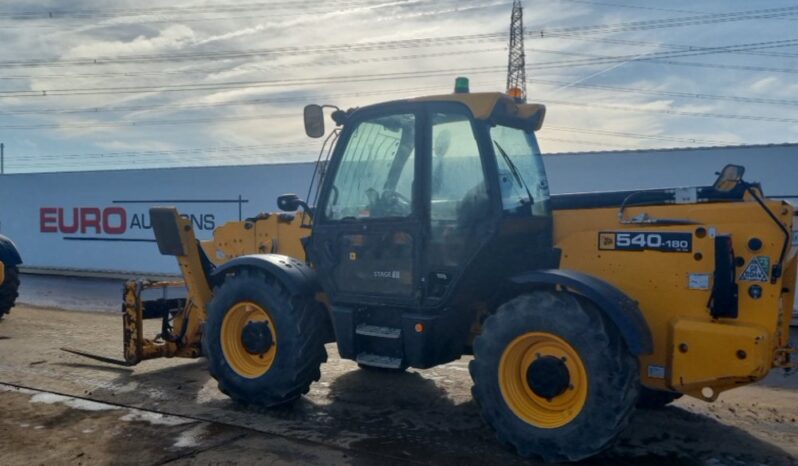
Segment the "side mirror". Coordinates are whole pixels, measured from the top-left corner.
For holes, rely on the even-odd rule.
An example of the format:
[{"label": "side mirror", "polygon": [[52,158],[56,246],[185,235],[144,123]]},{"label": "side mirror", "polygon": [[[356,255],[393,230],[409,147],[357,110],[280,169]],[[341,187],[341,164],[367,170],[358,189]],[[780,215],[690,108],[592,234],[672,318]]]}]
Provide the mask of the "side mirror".
[{"label": "side mirror", "polygon": [[743,166],[729,164],[724,167],[712,187],[717,191],[722,192],[729,192],[735,189],[742,180],[745,169]]},{"label": "side mirror", "polygon": [[319,138],[323,136],[325,132],[324,125],[324,114],[321,105],[311,104],[304,107],[304,125],[307,136],[313,138]]},{"label": "side mirror", "polygon": [[277,198],[277,204],[279,209],[286,212],[293,212],[297,211],[301,207],[306,208],[307,204],[303,201],[295,194],[291,193],[282,195]]}]

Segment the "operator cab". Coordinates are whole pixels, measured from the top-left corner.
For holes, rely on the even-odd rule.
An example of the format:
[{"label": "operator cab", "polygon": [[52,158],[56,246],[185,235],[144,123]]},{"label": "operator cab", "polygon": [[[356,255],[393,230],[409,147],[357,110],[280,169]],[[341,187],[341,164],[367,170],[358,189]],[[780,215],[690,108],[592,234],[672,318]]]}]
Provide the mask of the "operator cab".
[{"label": "operator cab", "polygon": [[[334,118],[344,125],[320,189],[309,253],[325,289],[333,303],[369,303],[417,309],[450,304],[447,296],[472,297],[501,277],[485,276],[481,270],[515,270],[553,266],[548,183],[534,133],[541,126],[546,108],[533,104],[520,104],[503,93],[470,94],[463,93],[384,103],[345,112],[337,111]],[[317,109],[310,126],[315,136],[322,135],[317,122],[321,108]],[[474,293],[461,292],[464,287]]]}]

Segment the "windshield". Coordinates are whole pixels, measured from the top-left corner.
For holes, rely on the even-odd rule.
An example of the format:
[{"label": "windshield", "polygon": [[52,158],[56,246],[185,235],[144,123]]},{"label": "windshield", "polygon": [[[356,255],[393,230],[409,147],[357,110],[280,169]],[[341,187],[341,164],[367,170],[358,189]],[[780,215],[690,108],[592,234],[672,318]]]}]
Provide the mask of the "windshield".
[{"label": "windshield", "polygon": [[548,211],[549,190],[544,167],[538,146],[533,133],[505,126],[497,125],[490,128],[490,134],[496,154],[502,198],[504,212],[515,213],[529,212],[530,205],[533,215],[546,215]]}]

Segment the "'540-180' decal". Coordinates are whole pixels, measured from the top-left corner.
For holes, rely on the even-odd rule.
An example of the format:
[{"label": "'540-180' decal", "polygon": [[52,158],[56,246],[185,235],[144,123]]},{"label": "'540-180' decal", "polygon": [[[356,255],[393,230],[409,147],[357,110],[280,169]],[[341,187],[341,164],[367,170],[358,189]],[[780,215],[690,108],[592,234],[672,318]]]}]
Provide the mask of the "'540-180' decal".
[{"label": "'540-180' decal", "polygon": [[692,234],[679,232],[642,232],[619,231],[615,232],[599,232],[598,243],[599,250],[619,250],[632,251],[655,250],[665,252],[692,252]]}]

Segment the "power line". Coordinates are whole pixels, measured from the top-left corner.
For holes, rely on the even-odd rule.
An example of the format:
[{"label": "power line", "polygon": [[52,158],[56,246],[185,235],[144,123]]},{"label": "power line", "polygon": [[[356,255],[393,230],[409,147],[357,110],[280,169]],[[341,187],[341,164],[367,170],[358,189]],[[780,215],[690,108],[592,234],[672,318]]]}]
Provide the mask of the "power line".
[{"label": "power line", "polygon": [[[591,33],[611,33],[637,31],[665,28],[732,22],[756,19],[765,19],[798,15],[798,6],[774,8],[722,13],[713,13],[695,16],[659,19],[595,25],[554,28],[549,31],[555,33],[576,33],[580,34]],[[538,35],[542,37],[549,33],[545,28],[535,31],[528,31],[528,35]]]},{"label": "power line", "polygon": [[676,116],[682,116],[721,119],[747,120],[756,121],[794,124],[798,123],[798,119],[794,118],[761,116],[742,114],[712,113],[683,111],[670,109],[655,109],[613,105],[579,102],[546,99],[545,103],[588,108],[596,108],[619,111],[660,114]]},{"label": "power line", "polygon": [[[273,103],[302,102],[309,100],[304,96],[293,96],[291,97],[276,97],[238,101],[202,104],[176,105],[112,107],[105,109],[80,109],[72,110],[44,109],[15,112],[6,112],[1,114],[39,114],[68,113],[97,113],[101,111],[138,111],[150,109],[186,110],[193,109]],[[724,113],[692,112],[673,109],[654,109],[550,99],[545,99],[545,104],[554,104],[605,109],[609,110],[664,114],[678,116],[744,120],[783,123],[798,123],[798,119],[792,118],[734,114]],[[404,94],[415,92],[446,89],[446,86],[437,86],[380,90],[367,92],[314,95],[316,100],[344,97],[348,98],[375,95],[384,95],[393,93]],[[110,125],[117,126],[158,125],[163,121],[138,120],[99,124],[103,127]],[[47,124],[45,125],[14,125],[0,128],[11,129],[36,129],[64,127],[57,124]],[[711,96],[731,100],[755,100],[758,104],[761,99],[736,96]],[[187,124],[207,121],[205,119],[169,121],[169,124]],[[767,99],[769,103],[777,103],[783,105],[798,105],[798,101],[779,101],[775,99]],[[560,85],[562,81],[536,80],[528,80],[532,83],[542,81],[548,85]],[[606,86],[587,85],[583,87],[604,89]],[[89,123],[78,127],[97,127],[97,124]],[[294,115],[274,115],[275,119]],[[633,89],[611,87],[615,90],[620,89],[634,91]],[[688,97],[697,97],[693,93]],[[67,127],[77,127],[74,125],[68,125]]]},{"label": "power line", "polygon": [[698,92],[694,93],[674,91],[666,91],[654,89],[634,88],[596,84],[578,83],[572,84],[567,81],[540,79],[534,78],[527,81],[530,83],[551,86],[561,86],[567,84],[571,84],[571,87],[614,92],[652,95],[665,97],[684,98],[704,100],[714,100],[736,102],[775,105],[798,106],[798,100],[766,98],[742,96],[711,94]]},{"label": "power line", "polygon": [[[563,38],[571,40],[606,43],[608,44],[628,46],[641,46],[673,49],[687,51],[697,51],[701,49],[711,48],[712,47],[687,44],[675,44],[652,41],[647,41],[593,37],[589,37],[566,35],[560,35],[556,38]],[[758,50],[747,49],[743,50],[728,50],[723,53],[761,56],[794,58],[798,57],[798,53],[778,52],[769,52]]]},{"label": "power line", "polygon": [[[244,81],[209,83],[190,83],[155,86],[130,86],[36,90],[20,90],[0,91],[0,97],[31,97],[69,95],[88,95],[191,91],[262,87],[281,85],[308,85],[344,82],[359,82],[377,80],[440,76],[442,74],[469,73],[477,74],[496,71],[497,67],[481,67],[439,70],[434,70],[380,74],[343,76],[337,76],[259,81]],[[558,68],[640,60],[644,62],[658,60],[664,63],[689,64],[685,62],[672,62],[662,59],[666,57],[689,56],[722,53],[729,50],[744,50],[792,45],[798,44],[798,39],[785,40],[702,48],[696,51],[688,51],[653,53],[646,56],[610,56],[540,63],[532,68],[538,70]],[[688,65],[723,69],[730,68],[763,71],[778,71],[788,73],[798,73],[798,69],[695,63]]]},{"label": "power line", "polygon": [[[97,107],[87,107],[75,109],[63,108],[43,108],[8,111],[0,111],[0,115],[55,114],[75,114],[86,113],[95,114],[105,112],[129,112],[155,110],[190,110],[206,108],[215,108],[233,106],[243,106],[261,104],[278,103],[305,102],[310,99],[305,96],[293,96],[289,97],[270,97],[219,102],[176,105],[171,103],[158,105],[140,105]],[[344,97],[380,96],[392,94],[407,94],[413,92],[440,91],[447,91],[451,89],[448,84],[422,87],[383,89],[379,90],[356,92],[321,94],[313,94],[313,99],[320,100]],[[471,82],[474,87],[485,83]]]},{"label": "power line", "polygon": [[165,54],[131,55],[90,58],[80,58],[63,60],[59,58],[28,60],[9,60],[0,62],[0,67],[39,67],[43,66],[54,67],[100,65],[168,61],[168,62],[244,58],[256,56],[274,56],[316,53],[379,51],[434,45],[443,46],[486,40],[504,40],[507,36],[502,33],[479,34],[429,37],[412,39],[377,41],[357,43],[280,47],[261,49],[210,51],[203,51]]},{"label": "power line", "polygon": [[212,83],[182,84],[155,86],[132,86],[93,88],[80,88],[25,91],[21,90],[7,91],[0,91],[0,98],[19,97],[74,96],[85,95],[120,94],[131,94],[161,92],[177,92],[250,88],[284,86],[288,85],[299,86],[336,83],[348,83],[406,79],[426,77],[449,76],[460,73],[481,74],[502,71],[504,67],[487,66],[483,67],[442,69],[435,70],[361,75],[335,76],[255,81],[243,81]]},{"label": "power line", "polygon": [[[115,19],[106,22],[94,23],[83,28],[87,29],[97,29],[117,27],[121,24],[139,24],[148,26],[163,23],[175,24],[223,21],[227,22],[234,21],[248,21],[265,19],[272,20],[286,18],[297,18],[297,13],[276,14],[272,12],[268,14],[247,14],[243,16],[234,16],[228,15],[217,17],[207,17],[189,18],[182,15],[179,19],[171,18],[167,19],[139,21],[133,19],[126,21]],[[314,9],[309,12],[303,10],[303,12],[315,15],[350,15],[364,11],[374,11],[385,8],[402,8],[415,4],[409,1],[405,3],[387,0],[373,5],[368,5],[338,9],[331,5],[325,5],[323,10]],[[506,2],[482,3],[463,7],[460,2],[456,2],[456,7],[444,9],[415,11],[410,14],[392,14],[391,19],[395,21],[407,18],[434,15],[438,16],[453,13],[460,13],[465,11],[497,7],[510,4]],[[3,25],[2,30],[15,29],[59,29],[52,25],[28,25],[23,26]],[[440,1],[433,2],[435,6],[449,2]],[[417,4],[428,0],[416,0]],[[370,17],[364,21],[374,21]]]},{"label": "power line", "polygon": [[653,52],[645,54],[634,54],[618,56],[610,56],[582,53],[557,51],[542,49],[528,49],[536,52],[587,57],[589,58],[539,63],[533,66],[537,69],[548,69],[616,63],[640,62],[646,63],[669,64],[683,66],[703,67],[717,69],[733,69],[749,71],[779,72],[786,73],[798,73],[798,69],[794,68],[768,67],[764,66],[687,62],[670,60],[666,58],[675,57],[688,57],[704,55],[734,53],[772,48],[789,47],[798,45],[798,39],[788,39],[776,41],[709,47],[699,47],[678,51]]},{"label": "power line", "polygon": [[549,130],[573,133],[601,135],[638,139],[645,139],[678,142],[692,144],[721,145],[731,145],[740,144],[737,142],[708,139],[682,137],[661,135],[647,134],[598,129],[592,128],[582,128],[551,125],[546,125],[543,130]]},{"label": "power line", "polygon": [[[790,39],[757,43],[712,47],[682,44],[670,44],[647,41],[638,41],[602,38],[588,38],[576,36],[560,36],[569,39],[624,45],[664,47],[680,51],[679,55],[670,55],[675,52],[658,52],[667,56],[687,56],[718,53],[755,55],[796,58],[798,54],[792,53],[766,52],[761,50],[768,48],[790,47],[798,44],[798,39]],[[727,67],[739,69],[762,71],[777,71],[794,72],[798,70],[792,69],[760,67],[720,64],[699,64],[684,62],[662,61],[653,56],[639,55],[609,56],[535,48],[527,49],[539,53],[588,57],[592,60],[539,63],[536,67],[561,67],[582,66],[624,61],[646,61],[690,66]],[[353,59],[332,58],[321,63],[308,63],[271,65],[267,68],[248,64],[249,69],[235,68],[240,71],[268,71],[274,69],[284,69],[332,64],[339,65],[408,60],[455,55],[496,52],[505,48],[488,48],[486,49],[448,50],[434,53],[376,57]],[[204,70],[146,71],[70,74],[22,75],[0,76],[0,80],[87,78],[159,76],[198,74],[203,76],[232,70],[229,67],[224,69]],[[498,37],[489,41],[501,39]]]},{"label": "power line", "polygon": [[120,127],[156,126],[178,125],[217,122],[224,121],[238,121],[257,120],[280,119],[293,118],[300,119],[302,115],[298,114],[264,114],[258,115],[226,117],[222,116],[201,118],[185,119],[151,120],[147,120],[127,121],[123,120],[114,122],[92,122],[76,124],[46,123],[42,124],[22,125],[12,125],[0,126],[0,129],[9,130],[61,129],[74,128],[97,128]]},{"label": "power line", "polygon": [[34,10],[14,12],[10,11],[0,11],[0,18],[19,20],[45,19],[49,20],[62,19],[82,19],[111,18],[133,16],[152,16],[221,13],[233,13],[260,10],[288,9],[328,7],[333,6],[338,9],[342,9],[355,6],[368,6],[382,3],[403,4],[416,4],[422,2],[418,0],[393,0],[389,2],[359,1],[348,0],[335,2],[334,4],[328,5],[314,1],[296,1],[244,3],[216,5],[198,5],[183,7],[121,8],[89,9],[77,10],[62,9]]},{"label": "power line", "polygon": [[573,3],[577,3],[593,5],[606,6],[635,9],[654,11],[671,12],[693,14],[711,14],[710,12],[702,11],[689,10],[666,8],[624,4],[589,0],[560,0],[563,1],[567,1]]},{"label": "power line", "polygon": [[224,154],[254,150],[267,150],[289,148],[317,147],[316,141],[308,143],[274,144],[266,144],[243,146],[226,146],[195,148],[164,150],[97,153],[75,154],[23,155],[14,158],[15,161],[24,160],[37,160],[41,161],[48,160],[59,160],[80,159],[81,161],[95,159],[114,159],[124,157],[136,158],[137,159],[144,157],[207,154]]},{"label": "power line", "polygon": [[[27,67],[83,65],[104,65],[114,63],[139,63],[143,61],[175,61],[234,58],[258,55],[291,54],[313,51],[333,51],[372,50],[384,48],[399,48],[434,42],[440,45],[449,45],[454,42],[504,38],[504,33],[490,33],[454,36],[387,41],[363,44],[338,44],[330,46],[314,46],[251,50],[237,50],[193,52],[177,54],[134,55],[63,60],[57,58],[53,59],[10,61],[0,62],[0,67]],[[526,35],[531,38],[553,36],[622,32],[692,25],[798,15],[798,6],[725,13],[715,13],[698,16],[618,23],[556,28],[545,30],[527,31]]]},{"label": "power line", "polygon": [[450,50],[431,53],[406,55],[373,57],[354,59],[349,59],[337,57],[326,57],[321,60],[310,63],[298,63],[275,65],[270,65],[266,68],[250,64],[246,70],[239,67],[213,70],[191,70],[140,72],[120,72],[77,74],[24,75],[0,76],[0,80],[42,79],[124,77],[159,76],[197,74],[203,76],[235,70],[251,72],[263,72],[278,69],[286,69],[323,66],[330,65],[342,65],[413,60],[446,56],[463,55],[467,54],[472,55],[482,53],[504,51],[504,48],[486,48],[484,49]]}]

